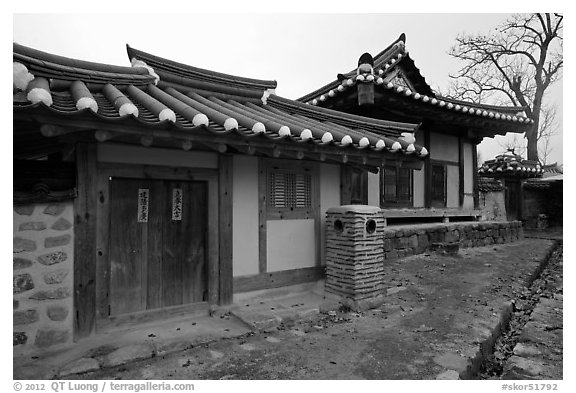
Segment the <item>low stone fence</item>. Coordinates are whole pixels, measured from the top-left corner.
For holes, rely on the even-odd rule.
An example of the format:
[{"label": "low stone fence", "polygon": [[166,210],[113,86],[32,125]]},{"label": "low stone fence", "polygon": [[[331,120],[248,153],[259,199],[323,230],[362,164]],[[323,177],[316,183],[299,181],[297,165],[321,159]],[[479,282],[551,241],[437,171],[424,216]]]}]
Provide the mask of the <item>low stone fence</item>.
[{"label": "low stone fence", "polygon": [[390,227],[384,228],[383,232],[384,242],[383,246],[384,254],[384,259],[393,259],[422,253],[431,249],[432,245],[438,243],[458,243],[461,248],[466,248],[507,243],[517,240],[523,236],[522,224],[519,220],[509,222],[476,222],[425,224]]}]

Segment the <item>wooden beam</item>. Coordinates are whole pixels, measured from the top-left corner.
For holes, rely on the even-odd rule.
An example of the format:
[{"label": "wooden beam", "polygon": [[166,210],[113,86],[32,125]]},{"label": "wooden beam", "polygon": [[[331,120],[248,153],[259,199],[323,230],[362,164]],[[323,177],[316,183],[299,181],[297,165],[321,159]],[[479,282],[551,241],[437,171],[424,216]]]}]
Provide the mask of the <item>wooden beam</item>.
[{"label": "wooden beam", "polygon": [[154,138],[152,135],[145,135],[140,137],[140,144],[145,147],[149,147],[153,144]]},{"label": "wooden beam", "polygon": [[75,216],[74,229],[74,339],[86,337],[94,333],[96,318],[96,194],[97,190],[96,161],[96,145],[80,143],[76,147],[77,182],[78,196],[74,202],[74,212]]},{"label": "wooden beam", "polygon": [[233,297],[233,284],[232,280],[233,274],[233,232],[232,228],[233,208],[233,156],[221,154],[219,158],[219,255],[220,260],[219,267],[219,290],[220,294],[219,299],[219,304],[228,304],[232,303]]},{"label": "wooden beam", "polygon": [[261,273],[256,275],[236,277],[234,279],[234,292],[237,293],[246,292],[256,290],[267,289],[316,281],[325,277],[325,266],[316,266],[307,268],[289,270],[267,273]]}]

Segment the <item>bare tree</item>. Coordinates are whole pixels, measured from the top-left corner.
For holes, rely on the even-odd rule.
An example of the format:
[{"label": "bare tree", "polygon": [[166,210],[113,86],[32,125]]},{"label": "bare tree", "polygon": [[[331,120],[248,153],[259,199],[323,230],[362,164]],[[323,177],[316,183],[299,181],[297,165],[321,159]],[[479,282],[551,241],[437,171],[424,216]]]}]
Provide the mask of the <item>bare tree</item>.
[{"label": "bare tree", "polygon": [[[553,149],[551,141],[554,136],[558,135],[559,131],[558,125],[556,118],[557,106],[550,106],[542,107],[538,133],[537,135],[538,153],[539,160],[543,165],[548,164],[548,159]],[[498,142],[503,152],[513,150],[517,154],[521,156],[525,155],[527,149],[526,138],[518,134],[512,134],[514,135]]]},{"label": "bare tree", "polygon": [[476,102],[490,102],[494,104],[506,104],[526,107],[526,115],[534,120],[534,126],[526,133],[527,145],[527,159],[538,160],[538,142],[544,94],[550,85],[561,78],[563,65],[563,14],[520,14],[513,16],[486,35],[459,35],[456,39],[457,43],[450,49],[450,55],[465,62],[456,74],[449,76],[454,79],[451,96]]}]

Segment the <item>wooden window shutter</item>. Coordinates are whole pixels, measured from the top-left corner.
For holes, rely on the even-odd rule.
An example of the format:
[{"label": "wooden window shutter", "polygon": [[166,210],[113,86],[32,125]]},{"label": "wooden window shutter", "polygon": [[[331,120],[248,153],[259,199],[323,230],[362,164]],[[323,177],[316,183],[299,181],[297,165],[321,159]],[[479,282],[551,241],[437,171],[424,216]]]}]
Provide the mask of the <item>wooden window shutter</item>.
[{"label": "wooden window shutter", "polygon": [[410,169],[404,168],[400,168],[398,171],[398,186],[397,195],[399,201],[411,201],[411,174]]},{"label": "wooden window shutter", "polygon": [[396,167],[384,167],[384,201],[396,201],[397,195],[397,186]]},{"label": "wooden window shutter", "polygon": [[269,176],[268,192],[269,191],[268,200],[269,206],[275,208],[309,208],[312,204],[312,177],[310,174],[276,170],[271,170]]}]

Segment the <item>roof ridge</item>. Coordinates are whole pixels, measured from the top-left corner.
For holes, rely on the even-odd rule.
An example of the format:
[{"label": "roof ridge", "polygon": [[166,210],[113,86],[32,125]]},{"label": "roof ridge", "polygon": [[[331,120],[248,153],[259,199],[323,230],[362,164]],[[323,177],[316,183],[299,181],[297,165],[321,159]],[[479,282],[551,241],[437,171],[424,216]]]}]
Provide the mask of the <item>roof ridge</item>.
[{"label": "roof ridge", "polygon": [[467,106],[483,108],[490,109],[498,111],[524,111],[529,107],[525,106],[515,106],[497,105],[477,103],[469,101],[461,100],[436,94],[437,99],[441,100],[455,104],[465,105]]},{"label": "roof ridge", "polygon": [[82,60],[54,54],[42,51],[13,42],[13,54],[40,60],[59,65],[76,68],[94,71],[112,73],[135,75],[148,75],[147,71],[139,67],[121,66]]},{"label": "roof ridge", "polygon": [[127,43],[126,47],[128,55],[130,59],[136,58],[144,61],[149,65],[165,72],[173,73],[179,75],[184,75],[192,78],[200,76],[209,79],[247,87],[266,89],[275,89],[277,86],[277,81],[273,80],[266,80],[243,77],[235,75],[218,72],[193,66],[157,56],[131,47]]}]

